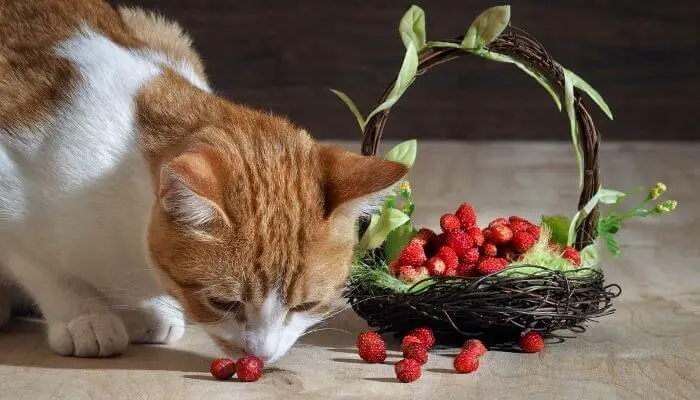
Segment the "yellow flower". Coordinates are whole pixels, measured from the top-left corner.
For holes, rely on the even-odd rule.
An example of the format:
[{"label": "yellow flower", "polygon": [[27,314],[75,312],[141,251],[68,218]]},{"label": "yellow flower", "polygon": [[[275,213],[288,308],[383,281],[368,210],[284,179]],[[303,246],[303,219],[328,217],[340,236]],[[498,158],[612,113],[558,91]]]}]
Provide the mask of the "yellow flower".
[{"label": "yellow flower", "polygon": [[652,210],[654,213],[661,214],[670,212],[676,209],[677,205],[677,201],[673,200],[669,200],[659,204]]},{"label": "yellow flower", "polygon": [[410,193],[411,191],[410,185],[408,181],[406,181],[408,180],[404,181],[400,184],[399,189],[404,192]]},{"label": "yellow flower", "polygon": [[658,182],[655,187],[651,189],[648,195],[649,200],[654,200],[656,199],[667,190],[667,189],[666,185],[660,182]]}]

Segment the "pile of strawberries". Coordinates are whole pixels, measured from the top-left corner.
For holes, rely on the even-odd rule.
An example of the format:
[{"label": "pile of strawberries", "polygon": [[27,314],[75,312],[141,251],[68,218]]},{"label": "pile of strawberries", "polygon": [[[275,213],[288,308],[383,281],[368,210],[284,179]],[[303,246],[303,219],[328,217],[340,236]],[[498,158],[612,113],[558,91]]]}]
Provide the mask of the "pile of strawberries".
[{"label": "pile of strawberries", "polygon": [[217,359],[212,362],[210,366],[210,372],[216,379],[223,380],[230,379],[233,375],[237,375],[240,382],[252,382],[256,381],[261,377],[264,366],[263,362],[258,358],[249,354],[239,359],[235,362],[230,359]]},{"label": "pile of strawberries", "polygon": [[[422,365],[427,364],[429,357],[429,351],[435,343],[435,338],[429,327],[419,327],[410,331],[403,339],[401,343],[401,349],[404,357],[395,364],[396,378],[405,383],[412,382],[420,378]],[[356,342],[360,356],[366,363],[384,363],[387,357],[386,344],[378,333],[371,331],[366,331],[359,335]],[[453,361],[453,367],[459,373],[473,373],[479,368],[479,358],[487,353],[487,349],[479,339],[472,339],[465,342],[460,352]],[[527,353],[535,353],[540,351],[545,347],[541,334],[535,331],[530,331],[521,336],[520,343],[522,350]]]},{"label": "pile of strawberries", "polygon": [[[437,234],[429,229],[421,229],[396,259],[389,264],[390,273],[407,282],[416,282],[431,276],[461,276],[472,277],[493,274],[505,269],[507,265],[532,248],[540,238],[540,227],[518,216],[512,216],[507,219],[499,217],[482,230],[477,225],[476,210],[470,205],[464,202],[454,214],[445,214],[439,219],[442,233]],[[568,247],[562,251],[563,257],[570,260],[576,265],[580,265],[580,255],[574,248]]]}]

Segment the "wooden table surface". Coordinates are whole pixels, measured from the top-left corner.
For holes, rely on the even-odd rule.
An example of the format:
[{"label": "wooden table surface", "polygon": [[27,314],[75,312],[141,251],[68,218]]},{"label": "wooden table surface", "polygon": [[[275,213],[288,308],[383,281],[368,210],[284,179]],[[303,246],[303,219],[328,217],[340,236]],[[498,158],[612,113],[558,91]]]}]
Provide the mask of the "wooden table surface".
[{"label": "wooden table surface", "polygon": [[[328,329],[309,334],[256,383],[222,382],[213,380],[207,373],[209,361],[221,353],[197,327],[190,327],[185,339],[173,346],[132,346],[123,357],[102,360],[67,358],[52,354],[45,344],[41,323],[16,320],[0,334],[0,399],[168,399],[374,399],[700,399],[700,219],[697,215],[700,208],[700,143],[605,143],[602,152],[603,180],[605,187],[622,188],[664,181],[669,187],[669,197],[679,200],[678,212],[661,218],[637,221],[627,225],[622,235],[623,258],[606,261],[605,270],[609,281],[621,284],[624,290],[616,305],[617,313],[591,325],[589,330],[575,339],[548,347],[536,355],[496,352],[487,353],[477,373],[463,376],[452,372],[451,364],[455,349],[442,349],[432,354],[420,380],[411,384],[397,383],[391,365],[368,365],[359,360],[354,349],[354,336],[367,326],[348,309],[322,327]],[[415,214],[418,223],[436,228],[439,215],[453,210],[460,201],[470,201],[478,207],[482,223],[498,216],[516,214],[535,219],[542,213],[572,213],[577,200],[576,171],[568,144],[423,142],[410,180],[418,203]],[[388,362],[399,359],[395,343]]]}]

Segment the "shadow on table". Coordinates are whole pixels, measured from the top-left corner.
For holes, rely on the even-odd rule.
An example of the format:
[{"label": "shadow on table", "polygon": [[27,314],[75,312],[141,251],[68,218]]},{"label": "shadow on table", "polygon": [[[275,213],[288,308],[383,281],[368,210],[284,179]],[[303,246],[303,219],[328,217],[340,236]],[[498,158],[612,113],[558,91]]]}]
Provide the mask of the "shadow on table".
[{"label": "shadow on table", "polygon": [[7,365],[29,367],[64,369],[143,370],[194,372],[208,371],[211,359],[195,353],[166,346],[150,345],[134,345],[129,347],[123,355],[110,358],[88,358],[66,357],[55,354],[47,345],[44,330],[44,324],[40,322],[24,320],[14,320],[0,331],[0,365]]}]

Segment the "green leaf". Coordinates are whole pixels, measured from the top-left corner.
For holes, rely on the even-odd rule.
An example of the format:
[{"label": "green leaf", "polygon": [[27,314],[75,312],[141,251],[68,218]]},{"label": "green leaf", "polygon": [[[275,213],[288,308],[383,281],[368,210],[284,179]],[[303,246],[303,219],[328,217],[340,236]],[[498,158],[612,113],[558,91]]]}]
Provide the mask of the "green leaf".
[{"label": "green leaf", "polygon": [[408,48],[409,43],[413,43],[416,49],[420,50],[426,46],[425,13],[421,8],[415,5],[412,5],[403,16],[399,25],[399,31],[404,45]]},{"label": "green leaf", "polygon": [[398,162],[403,164],[410,169],[414,164],[417,152],[417,141],[414,139],[400,143],[392,148],[384,157],[386,160]]},{"label": "green leaf", "polygon": [[416,232],[410,222],[410,221],[390,232],[384,244],[384,252],[387,263],[397,259],[403,249],[410,241],[414,237]]},{"label": "green leaf", "polygon": [[362,116],[360,112],[352,100],[344,93],[338,90],[330,89],[333,93],[339,97],[347,106],[355,117],[362,131],[364,130],[366,123]]},{"label": "green leaf", "polygon": [[476,18],[467,31],[461,43],[461,47],[466,49],[475,50],[480,49],[494,40],[503,32],[508,25],[510,18],[510,6],[498,6],[487,9]]},{"label": "green leaf", "polygon": [[596,244],[591,244],[582,249],[580,253],[581,257],[581,266],[589,268],[596,266],[600,263],[598,250]]},{"label": "green leaf", "polygon": [[562,67],[565,74],[568,74],[573,84],[573,86],[581,90],[587,94],[601,109],[612,121],[613,117],[611,110],[600,94],[578,75],[571,71]]},{"label": "green leaf", "polygon": [[481,49],[473,53],[487,59],[494,61],[513,64],[533,78],[548,92],[554,101],[557,107],[561,112],[562,106],[561,102],[555,86],[539,72],[511,57],[503,54],[487,51],[489,50]]},{"label": "green leaf", "polygon": [[570,223],[569,217],[562,215],[546,215],[542,217],[542,221],[548,228],[551,233],[551,238],[552,242],[562,245],[566,245],[568,237],[568,230]]},{"label": "green leaf", "polygon": [[406,53],[395,83],[386,100],[378,106],[367,116],[366,120],[368,121],[375,115],[380,112],[390,108],[397,102],[416,77],[418,62],[418,57],[415,45],[409,43],[406,49]]},{"label": "green leaf", "polygon": [[436,47],[441,48],[439,47],[454,48],[461,48],[460,44],[456,43],[440,41],[430,41],[426,43],[426,47],[428,48],[432,48]]},{"label": "green leaf", "polygon": [[572,246],[575,236],[575,230],[585,218],[595,207],[598,203],[611,204],[617,203],[618,199],[625,196],[625,193],[618,191],[609,189],[605,189],[601,187],[591,199],[585,204],[583,208],[576,213],[572,219],[569,227],[568,234],[567,244]]},{"label": "green leaf", "polygon": [[579,142],[578,125],[574,105],[574,93],[573,78],[569,70],[562,68],[564,72],[565,84],[565,105],[570,124],[570,131],[577,163],[579,178],[579,187],[583,186],[583,162],[581,146]]},{"label": "green leaf", "polygon": [[385,240],[391,231],[404,224],[410,220],[409,216],[399,210],[385,207],[380,214],[373,215],[367,230],[364,234],[358,246],[358,249],[363,252],[378,248]]},{"label": "green leaf", "polygon": [[620,255],[620,247],[614,234],[607,232],[599,232],[599,235],[603,240],[612,256],[616,258]]}]

